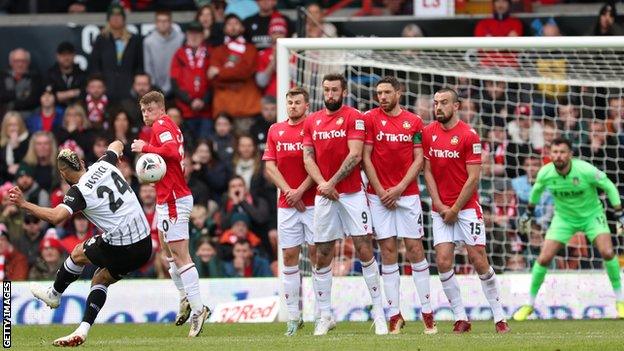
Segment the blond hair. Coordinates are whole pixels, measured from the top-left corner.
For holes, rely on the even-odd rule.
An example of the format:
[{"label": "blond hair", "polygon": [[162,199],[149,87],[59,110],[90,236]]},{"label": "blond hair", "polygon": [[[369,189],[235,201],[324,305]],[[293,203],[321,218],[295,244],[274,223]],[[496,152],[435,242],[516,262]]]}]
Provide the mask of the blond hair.
[{"label": "blond hair", "polygon": [[8,124],[11,119],[16,120],[18,123],[19,132],[19,136],[27,130],[26,126],[21,116],[18,112],[14,111],[8,111],[4,116],[1,126],[0,131],[0,147],[3,147],[7,145],[9,141],[8,131]]},{"label": "blond hair", "polygon": [[62,125],[65,128],[67,128],[67,121],[66,117],[70,111],[70,110],[75,112],[80,115],[82,121],[81,128],[84,129],[88,129],[90,126],[90,122],[87,117],[86,112],[82,105],[78,103],[70,105],[66,108],[66,109],[64,113]]},{"label": "blond hair", "polygon": [[75,152],[67,148],[60,151],[57,157],[58,170],[70,169],[74,171],[79,171],[82,169],[82,165],[78,156]]},{"label": "blond hair", "polygon": [[145,106],[143,105],[148,105],[154,102],[160,107],[165,107],[165,99],[163,94],[157,91],[151,91],[147,93],[140,99],[140,105]]},{"label": "blond hair", "polygon": [[37,166],[39,162],[35,150],[35,140],[42,136],[48,138],[51,144],[51,150],[48,162],[52,166],[53,170],[53,174],[56,174],[56,163],[55,161],[58,150],[58,147],[54,136],[51,132],[43,131],[38,131],[33,134],[29,142],[29,146],[23,161],[33,167]]}]

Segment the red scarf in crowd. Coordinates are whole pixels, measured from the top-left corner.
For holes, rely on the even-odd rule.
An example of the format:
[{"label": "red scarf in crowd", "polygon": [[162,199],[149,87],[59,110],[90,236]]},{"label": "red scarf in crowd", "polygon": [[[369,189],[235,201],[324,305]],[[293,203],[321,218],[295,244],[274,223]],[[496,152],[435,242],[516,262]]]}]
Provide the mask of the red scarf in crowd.
[{"label": "red scarf in crowd", "polygon": [[105,117],[105,109],[108,103],[108,99],[106,95],[103,95],[99,100],[95,100],[89,93],[86,97],[87,108],[88,118],[92,123],[96,123],[100,124],[104,121]]},{"label": "red scarf in crowd", "polygon": [[229,52],[228,60],[229,61],[225,63],[225,67],[232,67],[236,65],[240,60],[241,56],[243,56],[246,51],[246,41],[244,37],[240,36],[234,39],[233,40],[230,36],[226,37],[224,42],[227,47]]}]

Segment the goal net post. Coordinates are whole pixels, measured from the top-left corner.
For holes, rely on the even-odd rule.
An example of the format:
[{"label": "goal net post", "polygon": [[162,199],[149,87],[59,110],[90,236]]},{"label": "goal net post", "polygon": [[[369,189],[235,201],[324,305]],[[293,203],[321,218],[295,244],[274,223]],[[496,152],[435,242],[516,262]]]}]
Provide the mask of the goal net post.
[{"label": "goal net post", "polygon": [[[614,181],[621,193],[624,189],[624,164],[622,119],[624,114],[624,37],[505,37],[453,38],[279,38],[277,45],[278,121],[286,120],[286,91],[295,84],[310,92],[310,113],[323,108],[322,77],[328,73],[343,73],[348,81],[348,97],[344,103],[364,111],[375,107],[375,81],[386,75],[397,76],[403,87],[402,106],[420,115],[427,125],[433,118],[433,93],[444,86],[457,90],[462,100],[460,116],[477,130],[484,144],[483,169],[479,193],[484,210],[490,261],[497,271],[528,271],[535,260],[552,216],[552,198],[544,197],[537,208],[535,234],[524,236],[517,234],[515,220],[525,209],[531,181],[520,178],[549,161],[549,141],[558,135],[571,139],[576,156],[596,165]],[[568,270],[603,269],[600,256],[583,235],[574,237],[553,263],[551,268]],[[338,264],[344,265],[339,270],[346,275],[358,275],[358,262],[348,242],[341,244]],[[430,222],[425,220],[425,246],[428,258],[435,270]],[[458,248],[456,269],[470,271],[467,261],[462,261],[462,249]],[[400,250],[402,273],[409,274],[409,264]],[[618,254],[624,250],[621,239],[614,236],[615,249]],[[425,210],[429,208],[429,197],[425,193],[422,197]],[[610,226],[614,228],[613,212],[606,211]],[[309,262],[304,258],[305,272],[309,274]],[[424,190],[423,182],[420,176],[419,185]]]}]

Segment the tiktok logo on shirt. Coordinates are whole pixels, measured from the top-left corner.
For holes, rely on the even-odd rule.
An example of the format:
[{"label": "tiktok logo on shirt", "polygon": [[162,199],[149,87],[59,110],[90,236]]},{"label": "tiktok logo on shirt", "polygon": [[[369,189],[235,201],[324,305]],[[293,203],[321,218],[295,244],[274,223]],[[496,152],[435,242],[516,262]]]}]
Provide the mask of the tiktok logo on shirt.
[{"label": "tiktok logo on shirt", "polygon": [[325,140],[337,138],[342,138],[346,137],[346,131],[344,130],[333,130],[329,131],[314,131],[312,136],[313,140]]},{"label": "tiktok logo on shirt", "polygon": [[429,152],[429,156],[431,156],[439,158],[444,158],[459,159],[460,157],[459,151],[445,150],[435,149],[430,147]]},{"label": "tiktok logo on shirt", "polygon": [[278,141],[276,145],[276,150],[279,152],[283,150],[284,151],[302,151],[303,149],[303,145],[301,142],[293,143],[280,142]]},{"label": "tiktok logo on shirt", "polygon": [[411,142],[413,138],[409,135],[400,133],[402,134],[385,133],[381,131],[380,130],[376,137],[378,141],[397,142]]}]

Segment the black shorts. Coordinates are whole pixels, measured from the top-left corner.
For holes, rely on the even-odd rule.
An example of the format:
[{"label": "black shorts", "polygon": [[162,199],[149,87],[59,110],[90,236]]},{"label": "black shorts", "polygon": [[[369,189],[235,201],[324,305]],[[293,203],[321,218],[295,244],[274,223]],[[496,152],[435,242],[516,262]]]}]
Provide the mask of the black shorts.
[{"label": "black shorts", "polygon": [[133,244],[122,246],[117,246],[111,245],[105,242],[100,235],[90,239],[84,243],[84,252],[88,259],[95,265],[99,267],[108,269],[113,278],[119,280],[125,275],[140,268],[148,262],[151,257],[152,251],[152,241],[149,235],[145,238]]}]

